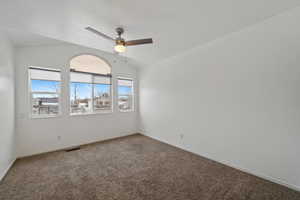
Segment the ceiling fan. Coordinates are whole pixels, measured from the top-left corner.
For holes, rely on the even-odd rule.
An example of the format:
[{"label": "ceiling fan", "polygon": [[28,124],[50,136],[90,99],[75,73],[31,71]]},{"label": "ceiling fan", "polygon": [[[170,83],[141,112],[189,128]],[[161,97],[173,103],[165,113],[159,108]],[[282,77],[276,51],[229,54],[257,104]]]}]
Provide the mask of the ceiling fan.
[{"label": "ceiling fan", "polygon": [[95,29],[91,27],[86,27],[85,29],[100,36],[104,38],[115,42],[115,46],[114,48],[116,52],[121,53],[125,52],[126,48],[126,46],[133,46],[138,45],[149,44],[153,43],[153,42],[152,38],[148,38],[142,39],[125,41],[125,39],[120,36],[124,33],[124,29],[120,27],[116,28],[117,35],[118,35],[115,39]]}]

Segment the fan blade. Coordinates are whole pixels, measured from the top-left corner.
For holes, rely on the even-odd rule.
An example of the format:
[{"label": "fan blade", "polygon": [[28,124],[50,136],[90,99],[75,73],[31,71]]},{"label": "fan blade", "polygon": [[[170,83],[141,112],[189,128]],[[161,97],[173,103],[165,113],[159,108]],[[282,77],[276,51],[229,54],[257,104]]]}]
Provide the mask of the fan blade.
[{"label": "fan blade", "polygon": [[148,38],[146,39],[133,40],[127,41],[125,43],[126,46],[140,45],[153,43],[153,42],[152,38]]},{"label": "fan blade", "polygon": [[86,27],[85,29],[102,37],[109,40],[115,41],[116,40],[111,37],[106,35],[107,34],[102,33],[95,29],[91,27]]}]

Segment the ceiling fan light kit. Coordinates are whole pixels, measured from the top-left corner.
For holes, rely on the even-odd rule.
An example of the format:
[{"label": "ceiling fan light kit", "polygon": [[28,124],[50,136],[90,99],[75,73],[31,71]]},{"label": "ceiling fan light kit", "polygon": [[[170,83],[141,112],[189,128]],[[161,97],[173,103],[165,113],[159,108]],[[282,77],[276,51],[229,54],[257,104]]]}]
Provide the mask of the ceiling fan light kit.
[{"label": "ceiling fan light kit", "polygon": [[153,43],[153,42],[152,38],[141,39],[135,40],[126,41],[120,36],[124,33],[124,29],[120,27],[116,28],[117,35],[119,35],[115,39],[95,29],[91,27],[86,27],[85,29],[104,38],[115,42],[114,50],[119,53],[122,53],[126,51],[126,46],[133,46],[138,45],[149,44]]},{"label": "ceiling fan light kit", "polygon": [[114,50],[119,53],[122,53],[126,51],[126,47],[124,45],[120,44],[116,44],[114,47]]}]

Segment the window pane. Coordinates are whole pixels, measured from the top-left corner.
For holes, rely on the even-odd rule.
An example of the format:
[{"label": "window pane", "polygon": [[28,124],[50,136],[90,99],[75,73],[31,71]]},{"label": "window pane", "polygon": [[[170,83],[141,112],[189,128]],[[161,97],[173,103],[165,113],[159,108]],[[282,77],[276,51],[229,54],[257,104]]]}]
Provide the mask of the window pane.
[{"label": "window pane", "polygon": [[79,113],[77,114],[86,113],[91,113],[92,111],[92,84],[86,83],[73,83],[72,81],[70,89],[70,95],[71,113]]},{"label": "window pane", "polygon": [[103,60],[98,57],[91,55],[81,55],[73,58],[70,62],[70,69],[72,70],[84,72],[100,74],[111,74],[111,68],[107,62]]},{"label": "window pane", "polygon": [[81,55],[73,58],[70,62],[70,79],[71,85],[70,90],[70,95],[71,113],[81,114],[82,113],[95,113],[110,110],[112,109],[111,84],[111,68],[109,64],[105,61],[95,56],[89,55]]},{"label": "window pane", "polygon": [[34,67],[30,67],[29,72],[31,99],[31,112],[32,116],[47,116],[51,115],[51,116],[59,114],[59,98],[61,78],[60,71],[55,69],[51,69]]},{"label": "window pane", "polygon": [[120,111],[129,111],[133,110],[133,82],[132,80],[122,79],[118,79],[118,106]]},{"label": "window pane", "polygon": [[105,84],[94,84],[94,110],[95,112],[99,112],[104,111],[111,110],[111,85]]},{"label": "window pane", "polygon": [[94,83],[97,84],[111,84],[111,77],[99,76],[94,76]]},{"label": "window pane", "polygon": [[40,115],[57,115],[59,112],[59,101],[58,94],[36,94],[32,93],[32,114],[37,116]]},{"label": "window pane", "polygon": [[56,81],[37,80],[31,80],[31,91],[34,92],[52,92],[59,93],[60,87],[60,82]]},{"label": "window pane", "polygon": [[132,93],[132,87],[130,86],[131,87],[127,86],[120,86],[119,85],[118,90],[119,95],[131,95]]},{"label": "window pane", "polygon": [[92,75],[88,74],[81,73],[75,72],[71,72],[70,77],[70,81],[73,82],[89,83],[92,83]]},{"label": "window pane", "polygon": [[133,82],[132,80],[126,79],[118,79],[118,85],[122,86],[126,86],[131,87]]},{"label": "window pane", "polygon": [[30,78],[32,79],[43,80],[60,81],[61,79],[60,75],[60,71],[59,70],[51,69],[35,68],[31,67],[29,70],[30,74]]}]

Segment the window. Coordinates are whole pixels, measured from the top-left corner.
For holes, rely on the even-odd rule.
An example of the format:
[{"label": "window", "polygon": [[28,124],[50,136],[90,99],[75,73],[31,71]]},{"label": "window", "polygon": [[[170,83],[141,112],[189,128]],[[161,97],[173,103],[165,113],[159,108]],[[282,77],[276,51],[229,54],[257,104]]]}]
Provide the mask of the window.
[{"label": "window", "polygon": [[119,77],[118,80],[118,107],[121,112],[126,112],[135,110],[134,109],[134,94],[133,85],[133,81],[132,79]]},{"label": "window", "polygon": [[30,101],[31,109],[30,107],[32,117],[42,117],[55,116],[60,113],[60,97],[61,79],[61,75],[60,70],[43,68],[35,67],[29,67],[30,93]]},{"label": "window", "polygon": [[111,73],[111,68],[106,62],[99,58],[95,56],[89,55],[82,55],[76,57],[71,60],[70,65],[70,110],[71,114],[85,114],[94,113],[109,112],[112,110]]}]

